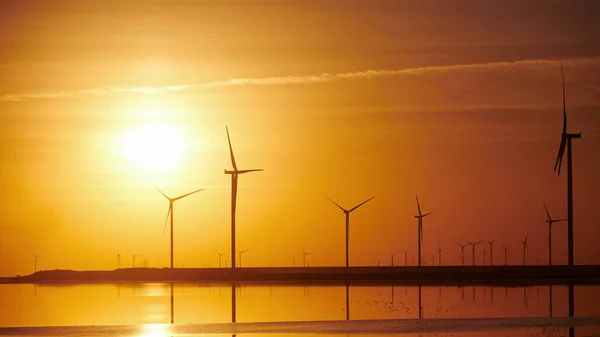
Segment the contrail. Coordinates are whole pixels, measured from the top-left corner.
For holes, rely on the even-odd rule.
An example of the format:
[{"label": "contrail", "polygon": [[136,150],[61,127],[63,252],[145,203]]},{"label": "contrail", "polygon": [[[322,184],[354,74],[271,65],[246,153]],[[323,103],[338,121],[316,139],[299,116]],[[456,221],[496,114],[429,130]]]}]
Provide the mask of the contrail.
[{"label": "contrail", "polygon": [[86,96],[95,96],[117,94],[152,94],[188,91],[215,88],[245,86],[268,86],[298,84],[312,84],[386,77],[409,75],[422,75],[432,73],[440,73],[462,71],[486,71],[500,69],[536,69],[550,67],[555,67],[562,63],[566,65],[580,67],[591,66],[600,67],[600,57],[592,57],[590,58],[579,58],[556,60],[547,60],[543,59],[467,64],[461,64],[445,66],[432,66],[398,69],[367,70],[363,71],[339,73],[324,73],[315,75],[256,78],[236,78],[228,80],[166,86],[158,86],[120,87],[52,92],[10,94],[0,96],[0,102],[10,102],[37,99],[55,99]]}]

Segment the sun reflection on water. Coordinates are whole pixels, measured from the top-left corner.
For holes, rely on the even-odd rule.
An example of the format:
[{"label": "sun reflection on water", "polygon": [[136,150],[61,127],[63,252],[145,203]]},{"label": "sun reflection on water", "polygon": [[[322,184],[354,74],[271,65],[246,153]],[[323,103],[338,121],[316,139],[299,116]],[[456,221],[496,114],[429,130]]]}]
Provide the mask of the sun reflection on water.
[{"label": "sun reflection on water", "polygon": [[172,334],[169,328],[169,324],[145,324],[141,327],[143,328],[143,333],[138,337],[164,337],[171,336]]}]

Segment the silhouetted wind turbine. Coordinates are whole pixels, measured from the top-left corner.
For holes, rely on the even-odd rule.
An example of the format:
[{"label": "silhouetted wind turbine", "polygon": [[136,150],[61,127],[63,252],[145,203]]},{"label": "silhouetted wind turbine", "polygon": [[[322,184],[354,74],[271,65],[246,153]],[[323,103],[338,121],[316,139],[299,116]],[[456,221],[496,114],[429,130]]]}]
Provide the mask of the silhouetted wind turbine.
[{"label": "silhouetted wind turbine", "polygon": [[163,235],[166,228],[167,223],[170,217],[170,269],[174,268],[174,208],[173,206],[174,202],[184,198],[195,193],[202,191],[204,189],[199,189],[179,196],[174,198],[168,196],[161,190],[157,186],[150,182],[155,188],[157,190],[169,201],[169,206],[167,215],[163,229]]},{"label": "silhouetted wind turbine", "polygon": [[504,250],[504,258],[505,266],[507,266],[507,251],[509,247],[509,245],[504,245],[502,246]]},{"label": "silhouetted wind turbine", "polygon": [[438,242],[438,250],[437,250],[439,266],[443,265],[442,264],[442,251],[441,247]]},{"label": "silhouetted wind turbine", "polygon": [[223,173],[231,175],[232,190],[231,199],[231,262],[231,267],[235,269],[236,235],[235,228],[237,196],[238,176],[245,173],[263,171],[263,169],[246,169],[242,170],[238,169],[236,163],[227,126],[226,127],[226,131],[228,140],[231,162],[234,170],[229,170],[225,169]]},{"label": "silhouetted wind turbine", "polygon": [[480,253],[479,254],[479,255],[483,255],[483,264],[485,267],[486,263],[486,251],[487,253],[486,248],[484,244],[483,249],[484,250]]},{"label": "silhouetted wind turbine", "polygon": [[135,268],[135,262],[137,257],[141,257],[144,255],[140,255],[132,254],[132,268]]},{"label": "silhouetted wind turbine", "polygon": [[310,255],[312,255],[315,253],[311,252],[305,252],[302,248],[303,258],[303,266],[306,267],[307,265],[306,257]]},{"label": "silhouetted wind turbine", "polygon": [[121,256],[120,252],[118,252],[117,257],[118,270],[119,269],[121,269]]},{"label": "silhouetted wind turbine", "polygon": [[475,258],[475,246],[483,241],[481,240],[480,240],[476,242],[472,242],[468,240],[465,238],[463,238],[468,244],[472,246],[472,252],[473,266],[475,266],[476,259]]},{"label": "silhouetted wind turbine", "polygon": [[418,215],[414,215],[416,216],[414,217],[418,219],[418,266],[421,266],[421,247],[423,240],[423,227],[422,229],[423,218],[433,213],[431,212],[424,214],[422,214],[418,197],[418,194],[416,194],[416,199],[418,210]]},{"label": "silhouetted wind turbine", "polygon": [[408,264],[407,265],[408,261],[408,250],[405,250],[404,253],[404,263],[406,267]]},{"label": "silhouetted wind turbine", "polygon": [[543,203],[547,216],[548,219],[546,221],[548,224],[548,231],[549,229],[548,238],[548,244],[549,254],[548,252],[549,260],[549,265],[552,265],[552,224],[556,222],[568,221],[566,220],[568,219],[560,219],[556,220],[551,218],[550,214],[546,206],[545,201],[543,201]]},{"label": "silhouetted wind turbine", "polygon": [[529,234],[527,234],[525,238],[521,243],[523,244],[523,264],[525,267],[526,263],[526,252],[528,249],[527,241],[528,239]]},{"label": "silhouetted wind turbine", "polygon": [[217,250],[216,251],[218,255],[219,261],[219,268],[221,268],[222,264],[222,258],[223,256],[229,254],[226,252],[222,253]]},{"label": "silhouetted wind turbine", "polygon": [[38,259],[44,257],[40,255],[33,254],[34,260],[34,273],[37,272],[37,263]]},{"label": "silhouetted wind turbine", "polygon": [[239,266],[241,269],[242,265],[242,254],[247,252],[250,249],[247,249],[242,251],[238,250],[239,258]]},{"label": "silhouetted wind turbine", "polygon": [[464,266],[464,262],[465,258],[464,253],[464,248],[468,246],[468,244],[462,244],[456,240],[454,240],[460,247],[461,248],[460,252],[461,260],[461,265]]},{"label": "silhouetted wind turbine", "polygon": [[346,260],[346,267],[350,266],[349,265],[349,221],[350,213],[374,198],[376,197],[374,196],[362,202],[349,210],[346,210],[346,209],[342,207],[331,199],[329,197],[325,196],[325,197],[335,205],[342,210],[345,215],[345,222],[346,228],[345,226],[346,237],[345,244],[346,252],[345,256]]},{"label": "silhouetted wind turbine", "polygon": [[567,219],[568,223],[568,266],[574,266],[573,227],[573,193],[572,170],[572,139],[576,139],[581,138],[581,133],[567,133],[567,126],[566,97],[565,91],[564,74],[563,68],[561,63],[562,97],[563,95],[563,125],[560,145],[556,162],[555,163],[554,172],[560,175],[563,157],[566,147],[567,153],[567,177],[568,211]]},{"label": "silhouetted wind turbine", "polygon": [[490,265],[493,266],[493,245],[496,240],[497,239],[494,239],[490,241],[486,241],[490,246]]}]

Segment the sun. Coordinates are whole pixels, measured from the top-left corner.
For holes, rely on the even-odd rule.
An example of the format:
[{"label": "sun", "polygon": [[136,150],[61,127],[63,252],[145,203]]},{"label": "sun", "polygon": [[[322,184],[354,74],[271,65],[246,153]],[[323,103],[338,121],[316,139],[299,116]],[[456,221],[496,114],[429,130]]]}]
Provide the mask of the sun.
[{"label": "sun", "polygon": [[131,128],[124,135],[121,144],[122,154],[145,173],[154,173],[171,171],[181,165],[181,161],[184,154],[188,149],[187,143],[181,126],[175,123],[161,122],[157,122],[139,125]]}]

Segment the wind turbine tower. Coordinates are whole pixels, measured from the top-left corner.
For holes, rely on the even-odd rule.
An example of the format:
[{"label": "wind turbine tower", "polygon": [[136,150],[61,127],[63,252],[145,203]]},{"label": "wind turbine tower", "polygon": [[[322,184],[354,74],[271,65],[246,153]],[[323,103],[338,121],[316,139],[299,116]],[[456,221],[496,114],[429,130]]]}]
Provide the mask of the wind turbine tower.
[{"label": "wind turbine tower", "polygon": [[461,249],[460,252],[461,262],[461,266],[464,266],[465,257],[464,252],[464,248],[468,246],[470,244],[462,244],[456,240],[454,240]]},{"label": "wind turbine tower", "polygon": [[227,126],[226,127],[226,131],[228,140],[230,155],[231,162],[234,170],[229,170],[225,169],[224,172],[226,174],[231,175],[232,192],[231,197],[231,268],[235,268],[236,238],[236,233],[235,229],[236,221],[237,188],[238,184],[238,176],[245,173],[263,171],[263,169],[238,169],[235,159]]},{"label": "wind turbine tower", "polygon": [[494,240],[488,241],[487,242],[490,246],[490,265],[493,266],[493,245],[496,240],[497,239],[492,239]]},{"label": "wind turbine tower", "polygon": [[329,197],[325,196],[326,198],[340,209],[342,210],[345,215],[345,235],[346,233],[345,242],[345,257],[346,267],[349,267],[349,225],[350,213],[374,198],[376,198],[374,196],[364,201],[352,208],[348,210],[342,207],[331,199]]},{"label": "wind turbine tower", "polygon": [[229,253],[225,252],[222,253],[217,250],[216,251],[218,255],[219,261],[219,268],[223,267],[222,266],[222,258],[223,256],[228,254]]}]

